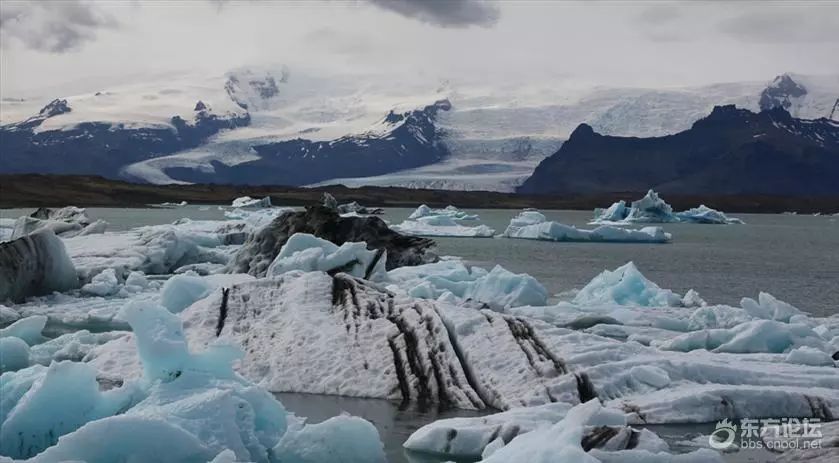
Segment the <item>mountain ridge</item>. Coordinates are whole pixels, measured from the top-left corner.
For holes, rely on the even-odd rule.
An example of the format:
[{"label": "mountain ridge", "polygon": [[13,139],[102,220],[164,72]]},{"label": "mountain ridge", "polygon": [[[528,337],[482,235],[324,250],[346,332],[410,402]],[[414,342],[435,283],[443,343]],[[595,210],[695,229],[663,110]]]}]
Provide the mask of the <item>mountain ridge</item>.
[{"label": "mountain ridge", "polygon": [[794,118],[779,105],[756,113],[730,105],[716,106],[709,115],[694,122],[690,129],[671,135],[645,138],[612,136],[599,134],[588,124],[580,124],[557,152],[542,161],[531,176],[516,190],[521,194],[595,194],[610,191],[631,191],[653,188],[664,193],[737,195],[754,194],[772,194],[798,196],[839,194],[839,123],[823,118],[812,120]]}]

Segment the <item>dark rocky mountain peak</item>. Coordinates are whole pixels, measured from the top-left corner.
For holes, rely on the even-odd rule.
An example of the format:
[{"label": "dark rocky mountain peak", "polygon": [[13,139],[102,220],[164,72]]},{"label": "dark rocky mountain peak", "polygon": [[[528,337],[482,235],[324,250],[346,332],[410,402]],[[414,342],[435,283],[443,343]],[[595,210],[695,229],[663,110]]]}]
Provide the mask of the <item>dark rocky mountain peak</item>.
[{"label": "dark rocky mountain peak", "polygon": [[40,110],[39,115],[43,117],[43,118],[47,118],[66,113],[67,113],[73,110],[68,104],[67,99],[54,99]]},{"label": "dark rocky mountain peak", "polygon": [[596,134],[593,128],[589,125],[585,123],[580,123],[571,134],[569,137],[569,140],[574,139],[586,138]]},{"label": "dark rocky mountain peak", "polygon": [[802,85],[796,82],[787,74],[783,74],[776,77],[768,87],[763,90],[760,96],[759,104],[760,110],[766,110],[779,107],[789,110],[792,105],[792,99],[801,97],[807,94],[806,88]]},{"label": "dark rocky mountain peak", "polygon": [[517,192],[531,194],[592,195],[626,192],[641,193],[651,188],[666,194],[699,195],[743,195],[822,196],[839,194],[839,124],[824,118],[809,120],[795,118],[781,107],[773,107],[756,113],[730,105],[715,107],[709,115],[695,122],[690,129],[669,136],[644,138],[599,135],[584,123],[580,125],[558,151],[541,162],[532,175],[518,188]]},{"label": "dark rocky mountain peak", "polygon": [[199,100],[196,104],[194,108],[194,111],[198,112],[199,111],[209,111],[210,109],[203,101]]}]

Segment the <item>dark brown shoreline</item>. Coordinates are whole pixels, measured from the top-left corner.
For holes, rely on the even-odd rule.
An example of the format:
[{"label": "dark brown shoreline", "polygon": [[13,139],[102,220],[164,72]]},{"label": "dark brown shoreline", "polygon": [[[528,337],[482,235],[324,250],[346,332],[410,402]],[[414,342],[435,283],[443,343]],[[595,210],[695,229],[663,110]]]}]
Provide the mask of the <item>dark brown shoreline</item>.
[{"label": "dark brown shoreline", "polygon": [[[254,197],[270,196],[275,205],[299,206],[318,203],[323,192],[330,192],[341,202],[357,201],[365,206],[384,207],[414,207],[423,203],[433,207],[441,207],[451,204],[465,208],[519,209],[523,208],[589,210],[599,207],[607,207],[618,199],[631,200],[640,198],[647,192],[621,192],[592,196],[570,197],[543,196],[477,191],[426,190],[388,187],[372,187],[350,188],[339,186],[308,188],[276,186],[247,186],[206,184],[184,185],[156,185],[131,183],[94,176],[21,174],[17,175],[0,175],[0,208],[77,206],[84,207],[145,207],[152,204],[186,201],[191,204],[228,204],[237,197],[248,195]],[[839,213],[839,197],[713,196],[684,196],[663,194],[665,200],[677,210],[683,210],[703,204],[726,212],[741,213],[779,213],[789,211],[804,213]]]}]

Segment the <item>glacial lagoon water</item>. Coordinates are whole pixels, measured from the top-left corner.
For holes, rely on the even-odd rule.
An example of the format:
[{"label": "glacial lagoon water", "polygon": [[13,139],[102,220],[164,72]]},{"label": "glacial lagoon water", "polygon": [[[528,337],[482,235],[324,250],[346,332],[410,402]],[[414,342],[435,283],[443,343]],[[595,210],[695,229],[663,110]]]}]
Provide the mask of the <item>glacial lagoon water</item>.
[{"label": "glacial lagoon water", "polygon": [[[532,274],[557,298],[569,297],[568,291],[581,287],[604,269],[613,269],[631,260],[647,277],[661,286],[681,293],[693,287],[709,302],[737,305],[742,296],[755,297],[761,289],[816,315],[839,314],[839,216],[731,214],[744,220],[746,225],[705,225],[667,224],[661,225],[674,236],[671,244],[558,243],[504,239],[436,238],[439,254],[461,256],[474,265],[489,267],[499,264],[512,271]],[[400,409],[398,404],[383,400],[282,393],[276,395],[289,410],[317,422],[345,412],[367,418],[379,429],[390,462],[427,463],[441,461],[430,457],[404,452],[400,445],[415,429],[434,420],[454,416],[477,416],[482,412]],[[224,218],[224,209],[217,206],[187,206],[175,208],[126,209],[122,208],[87,208],[91,217],[108,221],[112,230],[123,230],[139,226],[169,223],[180,218],[220,220]],[[676,449],[691,450],[685,440],[709,433],[714,427],[710,425],[656,427],[656,431]],[[479,214],[483,223],[501,232],[518,210],[467,210],[471,214]],[[592,214],[587,211],[543,211],[548,219],[586,228]],[[760,452],[741,452],[725,456],[729,462],[760,462],[769,460],[768,455]],[[413,209],[387,209],[383,219],[399,224]],[[1,218],[12,218],[31,213],[31,208],[0,211]]]},{"label": "glacial lagoon water", "polygon": [[[839,217],[827,216],[765,214],[730,214],[744,220],[747,225],[662,224],[663,228],[674,236],[670,244],[560,243],[504,239],[436,238],[438,254],[460,256],[474,265],[490,268],[497,263],[514,272],[533,275],[554,295],[581,287],[605,269],[613,269],[632,260],[644,275],[662,287],[681,293],[694,288],[707,302],[737,305],[742,297],[756,297],[759,291],[765,291],[804,310],[820,316],[839,313]],[[87,208],[93,218],[108,220],[110,229],[121,230],[139,226],[169,223],[180,218],[220,220],[224,218],[223,210],[216,206],[190,206],[185,207],[136,209],[116,208]],[[480,214],[481,222],[501,233],[518,210],[466,210],[471,214]],[[548,219],[585,228],[593,213],[587,211],[543,211]],[[402,222],[414,210],[405,208],[390,208],[382,217],[392,223]],[[32,209],[0,209],[0,217],[12,218],[31,213]]]}]

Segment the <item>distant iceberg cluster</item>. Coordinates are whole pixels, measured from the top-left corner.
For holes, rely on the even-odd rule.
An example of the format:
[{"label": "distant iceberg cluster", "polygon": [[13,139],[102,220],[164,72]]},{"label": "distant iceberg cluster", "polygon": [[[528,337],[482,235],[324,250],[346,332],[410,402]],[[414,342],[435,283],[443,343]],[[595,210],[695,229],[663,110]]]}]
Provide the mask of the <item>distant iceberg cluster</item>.
[{"label": "distant iceberg cluster", "polygon": [[671,240],[671,234],[667,233],[660,227],[646,227],[636,230],[604,225],[591,230],[582,229],[552,221],[548,221],[544,215],[537,211],[529,210],[521,213],[512,220],[502,235],[503,237],[549,241],[584,242],[630,242],[665,243]]},{"label": "distant iceberg cluster", "polygon": [[[288,412],[271,392],[294,392],[396,400],[399,404],[470,410],[499,410],[488,416],[439,420],[414,431],[403,446],[442,459],[493,462],[619,461],[722,462],[717,450],[674,447],[645,425],[699,423],[772,416],[829,420],[839,416],[839,316],[816,317],[763,291],[734,305],[716,304],[691,289],[681,294],[652,282],[632,261],[602,272],[578,290],[555,297],[533,276],[501,267],[472,265],[457,256],[437,258],[430,239],[400,234],[376,216],[346,216],[337,209],[317,205],[298,211],[275,207],[240,207],[228,210],[224,220],[179,220],[168,224],[63,236],[46,226],[0,244],[0,280],[4,304],[0,306],[0,460],[40,462],[86,461],[373,463],[386,461],[382,441],[373,423],[346,414],[312,425]],[[501,237],[554,241],[666,242],[671,238],[660,227],[579,229],[550,221],[539,211],[526,210],[514,217]],[[458,210],[420,208],[409,222],[456,223],[479,219]],[[824,425],[826,439],[839,438],[839,426]]]},{"label": "distant iceberg cluster", "polygon": [[626,224],[649,223],[687,223],[710,224],[743,224],[742,220],[735,218],[730,218],[722,212],[710,208],[704,205],[684,211],[674,213],[672,207],[668,204],[653,190],[649,190],[645,196],[627,206],[625,201],[621,200],[604,209],[595,209],[592,224]]},{"label": "distant iceberg cluster", "polygon": [[423,204],[416,209],[404,222],[390,227],[399,232],[410,235],[438,237],[476,237],[489,238],[494,236],[495,230],[485,225],[467,226],[460,224],[459,221],[478,221],[480,216],[468,214],[452,206],[441,209],[432,209]]}]

